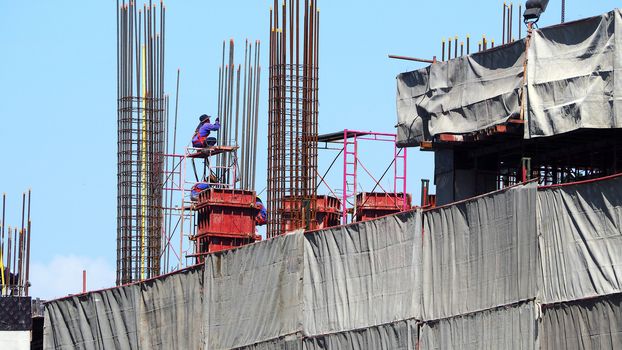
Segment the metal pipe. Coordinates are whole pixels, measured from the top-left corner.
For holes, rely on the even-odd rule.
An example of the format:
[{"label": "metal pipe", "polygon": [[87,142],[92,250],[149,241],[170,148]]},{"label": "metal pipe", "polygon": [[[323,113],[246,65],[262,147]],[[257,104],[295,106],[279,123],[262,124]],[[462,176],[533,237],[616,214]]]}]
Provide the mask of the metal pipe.
[{"label": "metal pipe", "polygon": [[451,60],[452,46],[452,40],[450,39],[448,39],[448,60]]},{"label": "metal pipe", "polygon": [[514,41],[512,36],[513,22],[513,4],[511,1],[509,8],[510,13],[509,14],[509,31],[508,40],[510,43]]},{"label": "metal pipe", "polygon": [[519,33],[519,37],[517,38],[521,39],[522,37],[522,27],[521,23],[522,9],[522,4],[519,4],[518,17],[518,21],[516,22],[520,25],[518,25]]},{"label": "metal pipe", "polygon": [[503,22],[502,29],[502,44],[505,44],[506,42],[506,34],[505,36],[506,30],[506,9],[507,5],[505,1],[503,4],[503,8],[502,13],[503,17],[502,24]]},{"label": "metal pipe", "polygon": [[6,283],[9,288],[12,284],[11,280],[12,256],[12,229],[9,225],[8,229],[7,248],[7,262],[6,267],[7,281]]},{"label": "metal pipe", "polygon": [[426,59],[411,57],[397,55],[393,55],[392,54],[388,55],[388,58],[393,59],[404,60],[420,62],[425,63],[434,63],[434,61],[429,59]]}]

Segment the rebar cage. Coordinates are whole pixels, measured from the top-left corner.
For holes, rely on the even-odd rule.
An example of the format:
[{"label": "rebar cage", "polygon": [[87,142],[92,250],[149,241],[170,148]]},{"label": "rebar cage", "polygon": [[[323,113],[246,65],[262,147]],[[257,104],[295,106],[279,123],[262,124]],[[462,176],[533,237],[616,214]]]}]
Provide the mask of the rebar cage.
[{"label": "rebar cage", "polygon": [[165,8],[161,2],[159,12],[156,6],[138,5],[134,2],[124,3],[120,5],[117,18],[118,116],[118,153],[117,276],[116,281],[118,285],[157,276],[160,272],[160,264],[162,232],[162,198],[164,153],[166,134],[165,110],[167,102],[164,92],[164,28]]},{"label": "rebar cage", "polygon": [[[283,2],[282,14],[276,11],[270,13],[270,42],[269,95],[267,208],[268,210],[267,237],[273,237],[295,229],[314,229],[316,224],[317,150],[318,120],[318,102],[319,14],[317,10],[317,1],[305,1],[303,23],[300,23],[300,7],[297,1]],[[303,43],[299,42],[302,33]]]}]

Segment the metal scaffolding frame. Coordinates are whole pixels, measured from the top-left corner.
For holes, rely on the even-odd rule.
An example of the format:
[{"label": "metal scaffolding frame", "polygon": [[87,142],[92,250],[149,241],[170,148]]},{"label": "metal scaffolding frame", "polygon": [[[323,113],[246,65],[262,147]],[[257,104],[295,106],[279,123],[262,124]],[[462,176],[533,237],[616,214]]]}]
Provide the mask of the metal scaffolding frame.
[{"label": "metal scaffolding frame", "polygon": [[[341,198],[342,224],[348,224],[348,204],[352,206],[352,219],[357,216],[357,203],[356,199],[359,194],[359,167],[373,182],[375,187],[369,192],[374,192],[378,187],[385,194],[399,194],[402,199],[398,201],[399,197],[394,197],[396,209],[402,211],[409,209],[406,190],[407,182],[407,149],[397,147],[396,142],[397,137],[395,133],[387,133],[351,130],[346,129],[341,132],[319,136],[318,140],[320,144],[325,144],[318,149],[340,151],[323,175],[317,174],[320,182],[317,187],[323,184],[334,197]],[[362,141],[387,142],[393,145],[393,156],[387,168],[380,177],[374,176],[364,163],[359,153],[359,143]],[[325,179],[340,155],[342,159],[342,191],[339,197],[339,191],[332,188]],[[390,170],[392,171],[393,192],[390,192],[382,186],[381,182]],[[329,147],[328,144],[342,146],[340,147]]]}]

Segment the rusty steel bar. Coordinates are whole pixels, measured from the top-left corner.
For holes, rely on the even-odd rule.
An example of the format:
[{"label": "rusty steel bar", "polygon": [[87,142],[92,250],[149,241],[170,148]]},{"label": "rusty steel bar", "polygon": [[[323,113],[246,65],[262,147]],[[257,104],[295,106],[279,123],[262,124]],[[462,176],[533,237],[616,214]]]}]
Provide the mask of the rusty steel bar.
[{"label": "rusty steel bar", "polygon": [[506,9],[507,5],[505,1],[503,4],[502,14],[503,18],[502,23],[502,44],[505,44],[506,42]]},{"label": "rusty steel bar", "polygon": [[12,285],[11,280],[11,272],[12,264],[11,266],[12,258],[12,230],[11,226],[8,227],[7,238],[7,255],[6,259],[7,261],[6,266],[7,286],[11,286]]},{"label": "rusty steel bar", "polygon": [[522,27],[521,23],[522,9],[522,4],[519,4],[518,15],[518,22],[516,23],[520,24],[518,26],[519,32],[518,39],[521,39],[522,37]]},{"label": "rusty steel bar", "polygon": [[29,296],[29,290],[30,282],[29,278],[30,264],[30,254],[31,248],[30,250],[31,240],[31,217],[30,213],[31,203],[31,191],[29,188],[28,194],[28,198],[27,221],[27,233],[26,252],[26,256],[25,279],[25,296]]},{"label": "rusty steel bar", "polygon": [[449,39],[448,40],[448,51],[447,49],[448,55],[447,55],[448,60],[451,60],[452,48],[452,42],[451,38]]},{"label": "rusty steel bar", "polygon": [[510,42],[510,43],[514,41],[512,36],[513,18],[513,3],[510,3],[509,8],[509,27],[508,42]]},{"label": "rusty steel bar", "polygon": [[427,63],[434,63],[434,60],[417,58],[416,57],[412,57],[396,55],[389,54],[388,57],[388,58],[401,60],[405,60],[418,62]]}]

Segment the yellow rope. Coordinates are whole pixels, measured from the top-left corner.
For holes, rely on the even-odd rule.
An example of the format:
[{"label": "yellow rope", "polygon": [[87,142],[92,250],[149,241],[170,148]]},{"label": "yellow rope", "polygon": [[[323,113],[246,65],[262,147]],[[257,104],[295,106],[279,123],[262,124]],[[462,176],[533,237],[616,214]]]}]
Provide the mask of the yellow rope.
[{"label": "yellow rope", "polygon": [[145,226],[146,204],[146,171],[147,173],[146,160],[147,156],[146,151],[147,146],[146,115],[145,109],[146,101],[146,68],[145,47],[143,44],[141,54],[142,68],[143,66],[141,79],[142,81],[142,137],[141,160],[141,236],[141,247],[140,245],[141,256],[140,263],[141,279],[145,279]]}]

